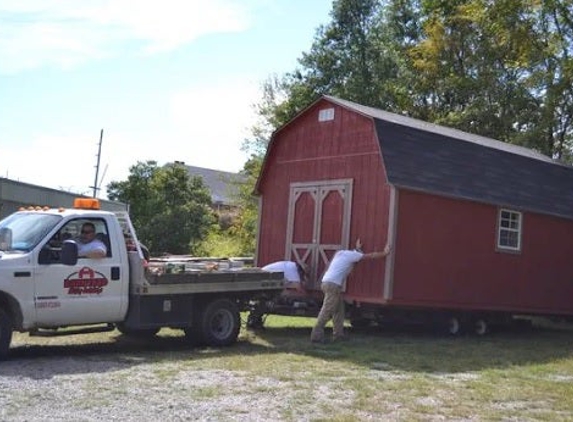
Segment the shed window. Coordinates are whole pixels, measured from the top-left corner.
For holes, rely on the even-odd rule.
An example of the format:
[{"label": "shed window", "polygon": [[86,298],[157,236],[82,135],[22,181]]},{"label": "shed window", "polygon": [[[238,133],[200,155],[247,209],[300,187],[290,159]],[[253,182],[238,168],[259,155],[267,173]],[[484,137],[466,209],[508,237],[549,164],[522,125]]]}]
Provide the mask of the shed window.
[{"label": "shed window", "polygon": [[330,108],[326,109],[323,109],[319,111],[318,121],[321,122],[329,121],[334,120],[334,108]]},{"label": "shed window", "polygon": [[505,209],[500,209],[499,213],[498,230],[498,238],[497,245],[499,249],[515,251],[521,251],[522,213]]}]

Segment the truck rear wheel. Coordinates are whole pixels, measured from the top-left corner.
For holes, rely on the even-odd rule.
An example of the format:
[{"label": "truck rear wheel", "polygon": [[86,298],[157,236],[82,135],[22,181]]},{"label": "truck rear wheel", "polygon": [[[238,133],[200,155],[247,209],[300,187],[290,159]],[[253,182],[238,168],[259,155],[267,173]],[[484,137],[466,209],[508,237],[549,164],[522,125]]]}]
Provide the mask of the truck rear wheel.
[{"label": "truck rear wheel", "polygon": [[0,360],[6,359],[8,354],[11,342],[13,331],[12,322],[6,312],[0,309]]},{"label": "truck rear wheel", "polygon": [[227,346],[236,342],[240,329],[240,313],[236,304],[232,301],[228,299],[219,299],[211,302],[204,307],[199,317],[196,321],[198,325],[190,333],[199,333],[201,342],[210,346]]}]

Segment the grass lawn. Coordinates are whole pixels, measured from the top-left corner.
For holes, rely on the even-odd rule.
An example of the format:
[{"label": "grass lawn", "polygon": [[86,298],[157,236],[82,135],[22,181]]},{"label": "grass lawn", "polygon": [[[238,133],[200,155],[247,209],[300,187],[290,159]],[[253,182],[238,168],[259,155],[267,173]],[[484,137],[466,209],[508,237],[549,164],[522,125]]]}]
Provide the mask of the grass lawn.
[{"label": "grass lawn", "polygon": [[[402,420],[427,420],[430,414],[432,419],[457,420],[573,421],[573,327],[539,322],[529,329],[497,331],[486,337],[463,336],[456,338],[444,337],[426,330],[405,329],[385,330],[377,327],[357,332],[350,331],[350,341],[317,346],[309,344],[308,340],[314,319],[269,316],[266,322],[266,329],[249,338],[250,343],[268,347],[271,356],[262,360],[273,368],[279,361],[286,366],[285,377],[296,377],[300,385],[320,379],[333,386],[338,382],[340,390],[349,395],[348,405],[334,420],[361,420],[355,415],[401,415]],[[258,371],[263,371],[263,365],[258,361],[255,365]]]},{"label": "grass lawn", "polygon": [[[310,343],[309,337],[314,318],[271,316],[267,318],[264,329],[253,331],[243,328],[238,343],[224,349],[195,348],[190,350],[177,330],[162,330],[157,340],[146,344],[125,340],[117,332],[48,339],[15,335],[13,345],[15,359],[32,359],[36,354],[49,357],[106,353],[109,358],[125,359],[127,355],[162,364],[169,363],[169,371],[163,370],[162,378],[170,378],[173,364],[182,371],[205,370],[226,371],[242,379],[239,388],[255,397],[269,395],[274,398],[280,420],[360,421],[364,420],[447,421],[573,421],[573,327],[563,325],[539,323],[528,329],[494,332],[485,337],[463,336],[455,338],[444,337],[426,330],[403,329],[387,330],[375,327],[358,331],[349,329],[349,340],[345,342],[315,345]],[[212,399],[219,394],[230,394],[227,388],[208,387],[196,392]]]}]

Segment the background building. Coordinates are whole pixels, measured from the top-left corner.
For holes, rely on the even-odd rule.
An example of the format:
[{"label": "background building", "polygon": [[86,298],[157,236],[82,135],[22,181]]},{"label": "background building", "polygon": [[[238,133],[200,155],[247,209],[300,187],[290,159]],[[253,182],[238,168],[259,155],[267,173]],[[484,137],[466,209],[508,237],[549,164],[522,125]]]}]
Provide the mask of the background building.
[{"label": "background building", "polygon": [[[23,206],[72,207],[74,198],[87,196],[35,185],[0,177],[0,219],[3,218],[16,211]],[[106,200],[100,199],[102,209],[111,211],[128,210],[128,205],[120,202]]]},{"label": "background building", "polygon": [[[23,206],[72,207],[74,198],[87,196],[31,184],[0,177],[0,219],[16,211]],[[244,181],[244,177],[237,173],[228,172],[193,166],[186,166],[191,177],[197,176],[202,178],[211,195],[213,210],[218,213],[219,217],[224,219],[231,218],[236,208],[236,200],[238,193],[238,184]],[[111,211],[122,210],[128,210],[129,205],[121,202],[100,199],[102,209]],[[182,164],[184,162],[175,162]]]},{"label": "background building", "polygon": [[209,190],[211,195],[213,208],[217,211],[232,208],[236,205],[238,192],[238,185],[244,181],[244,178],[241,174],[193,166],[189,166],[179,160],[174,163],[185,165],[191,177],[201,177],[205,185]]},{"label": "background building", "polygon": [[239,191],[239,185],[245,182],[245,177],[238,173],[228,172],[193,166],[188,166],[183,162],[175,162],[184,165],[187,169],[191,177],[201,177],[205,186],[207,187],[211,195],[211,206],[213,210],[218,216],[219,224],[222,228],[228,228],[233,222],[237,214],[238,208],[237,202]]}]

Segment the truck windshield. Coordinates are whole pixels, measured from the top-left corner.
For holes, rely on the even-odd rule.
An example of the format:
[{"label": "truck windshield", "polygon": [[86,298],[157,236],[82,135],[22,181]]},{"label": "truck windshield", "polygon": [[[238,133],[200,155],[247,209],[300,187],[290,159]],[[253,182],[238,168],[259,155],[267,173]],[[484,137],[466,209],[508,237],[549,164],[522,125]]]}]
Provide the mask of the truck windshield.
[{"label": "truck windshield", "polygon": [[10,242],[0,242],[0,251],[5,252],[30,252],[58,223],[62,217],[57,215],[44,214],[35,212],[20,212],[11,215],[0,221],[0,231],[6,233],[10,233]]}]

